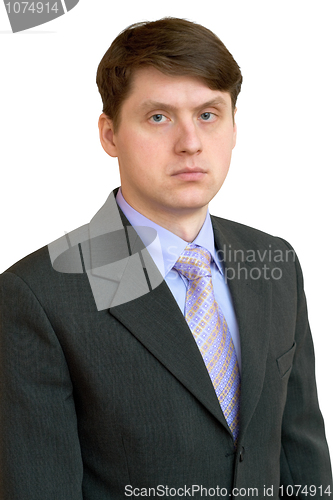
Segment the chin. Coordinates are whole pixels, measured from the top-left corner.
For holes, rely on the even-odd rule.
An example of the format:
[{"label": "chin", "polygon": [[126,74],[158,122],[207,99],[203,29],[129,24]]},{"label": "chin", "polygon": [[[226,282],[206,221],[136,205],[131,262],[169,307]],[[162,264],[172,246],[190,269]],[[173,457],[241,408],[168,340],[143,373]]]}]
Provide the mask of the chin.
[{"label": "chin", "polygon": [[181,192],[178,197],[179,201],[179,206],[184,208],[191,209],[198,209],[207,206],[211,199],[216,195],[217,191],[215,190],[213,191],[205,189],[206,190],[192,188],[188,190]]},{"label": "chin", "polygon": [[211,199],[211,197],[203,196],[184,196],[173,205],[176,210],[187,210],[189,211],[194,210],[198,210],[202,208],[207,206]]}]

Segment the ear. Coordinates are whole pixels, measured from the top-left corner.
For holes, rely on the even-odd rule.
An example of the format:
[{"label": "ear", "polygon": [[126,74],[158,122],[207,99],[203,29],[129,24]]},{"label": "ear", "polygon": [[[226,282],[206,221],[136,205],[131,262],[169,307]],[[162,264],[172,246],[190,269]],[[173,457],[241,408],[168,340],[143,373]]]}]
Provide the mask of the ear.
[{"label": "ear", "polygon": [[237,126],[235,121],[235,117],[237,110],[237,108],[236,107],[234,111],[233,122],[233,144],[232,148],[234,148],[236,144],[237,134]]},{"label": "ear", "polygon": [[112,120],[104,113],[102,113],[99,118],[98,124],[99,130],[100,141],[102,146],[106,153],[112,157],[117,157],[118,155],[116,146],[114,142],[114,129]]}]

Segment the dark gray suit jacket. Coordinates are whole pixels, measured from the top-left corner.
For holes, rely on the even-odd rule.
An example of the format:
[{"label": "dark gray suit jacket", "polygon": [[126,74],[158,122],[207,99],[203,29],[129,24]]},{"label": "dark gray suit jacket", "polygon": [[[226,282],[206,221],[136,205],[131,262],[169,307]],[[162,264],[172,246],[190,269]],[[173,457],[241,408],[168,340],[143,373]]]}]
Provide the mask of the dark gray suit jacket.
[{"label": "dark gray suit jacket", "polygon": [[[314,486],[318,489],[314,498],[329,498],[324,492],[333,483],[322,417],[319,409],[315,382],[313,345],[308,322],[301,270],[290,246],[282,240],[245,226],[212,216],[216,247],[224,259],[240,333],[242,357],[241,424],[238,450],[234,450],[233,441],[200,353],[184,318],[164,280],[151,291],[125,303],[98,311],[86,272],[64,273],[53,270],[47,246],[28,256],[1,275],[1,300],[0,373],[1,379],[0,500],[104,500],[128,498],[131,492],[144,493],[143,488],[182,488],[195,485],[216,489],[196,497],[219,498],[218,487],[231,494],[233,488],[257,488],[257,498],[264,498],[264,487],[272,487],[273,499],[281,496],[282,486]],[[108,220],[107,204],[98,214],[98,221]],[[177,499],[189,491],[179,489]],[[157,497],[167,490],[161,489],[155,491]],[[80,230],[75,237],[80,241]]]}]

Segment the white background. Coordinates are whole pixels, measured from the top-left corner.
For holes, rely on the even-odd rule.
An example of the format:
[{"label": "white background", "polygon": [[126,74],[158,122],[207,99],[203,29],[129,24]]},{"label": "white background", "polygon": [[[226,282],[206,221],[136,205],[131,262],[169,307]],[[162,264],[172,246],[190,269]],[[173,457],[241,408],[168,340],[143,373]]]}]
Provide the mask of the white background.
[{"label": "white background", "polygon": [[0,2],[0,111],[0,152],[1,220],[0,273],[21,258],[78,226],[87,223],[103,203],[111,190],[119,185],[117,162],[106,155],[99,144],[97,121],[102,107],[95,80],[98,63],[116,35],[130,23],[168,16],[183,17],[200,23],[214,31],[231,51],[242,70],[244,81],[237,105],[238,142],[234,152],[230,173],[222,189],[211,204],[211,213],[249,225],[286,239],[294,246],[302,264],[316,354],[317,381],[321,408],[325,418],[328,443],[333,451],[332,363],[332,269],[331,202],[333,160],[332,149],[333,78],[332,63],[332,5],[330,1],[264,0],[207,0],[196,2],[189,0],[158,2],[141,1],[81,0],[73,10],[54,21],[21,33],[12,34],[4,5]]}]

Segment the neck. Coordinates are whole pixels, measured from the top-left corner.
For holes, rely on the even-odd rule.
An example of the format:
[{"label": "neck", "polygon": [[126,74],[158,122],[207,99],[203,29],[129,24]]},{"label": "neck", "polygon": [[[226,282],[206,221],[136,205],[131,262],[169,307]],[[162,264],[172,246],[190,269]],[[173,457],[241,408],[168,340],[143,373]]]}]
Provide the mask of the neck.
[{"label": "neck", "polygon": [[125,201],[134,209],[150,220],[173,233],[185,241],[189,243],[193,241],[196,238],[202,227],[206,218],[208,205],[199,208],[183,209],[174,209],[166,211],[160,211],[156,209],[148,209],[150,208],[136,203],[132,199],[130,204],[124,197]]},{"label": "neck", "polygon": [[207,212],[207,206],[195,212],[186,214],[172,213],[168,213],[158,214],[154,213],[150,215],[144,213],[142,214],[157,224],[173,233],[185,241],[189,243],[194,241],[203,226]]}]

